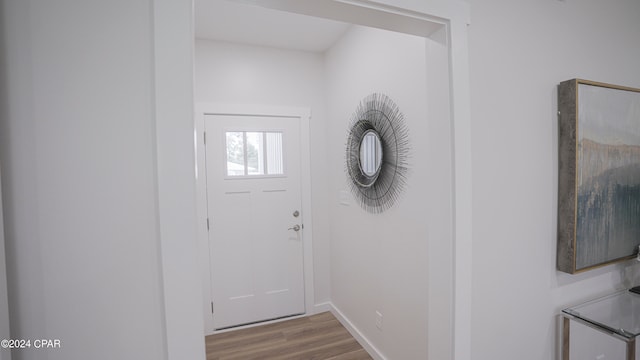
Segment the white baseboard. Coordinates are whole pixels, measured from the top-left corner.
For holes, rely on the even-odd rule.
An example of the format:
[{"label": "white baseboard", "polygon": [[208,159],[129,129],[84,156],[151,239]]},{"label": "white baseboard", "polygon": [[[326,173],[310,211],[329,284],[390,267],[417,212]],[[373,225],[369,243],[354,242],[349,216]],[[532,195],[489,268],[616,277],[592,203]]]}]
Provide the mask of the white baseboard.
[{"label": "white baseboard", "polygon": [[318,314],[324,312],[331,311],[332,307],[332,305],[330,301],[326,301],[328,302],[318,303],[320,304],[315,304],[313,309],[310,311],[312,311],[311,314]]},{"label": "white baseboard", "polygon": [[374,360],[388,360],[354,325],[332,302],[326,302],[330,307],[331,312],[367,352],[372,356]]}]

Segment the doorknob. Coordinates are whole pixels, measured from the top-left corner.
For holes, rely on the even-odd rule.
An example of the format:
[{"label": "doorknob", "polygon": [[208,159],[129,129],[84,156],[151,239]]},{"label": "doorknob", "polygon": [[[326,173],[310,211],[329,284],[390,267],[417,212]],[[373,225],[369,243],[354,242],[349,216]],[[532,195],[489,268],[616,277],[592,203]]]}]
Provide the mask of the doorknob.
[{"label": "doorknob", "polygon": [[293,230],[297,232],[301,229],[300,225],[297,224],[292,227],[287,230]]}]

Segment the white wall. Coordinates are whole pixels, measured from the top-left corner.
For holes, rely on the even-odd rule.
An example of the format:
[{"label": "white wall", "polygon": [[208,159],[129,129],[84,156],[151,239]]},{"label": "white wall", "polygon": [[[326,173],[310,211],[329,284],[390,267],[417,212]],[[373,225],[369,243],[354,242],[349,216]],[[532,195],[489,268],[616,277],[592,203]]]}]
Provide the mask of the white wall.
[{"label": "white wall", "polygon": [[[10,327],[8,307],[8,298],[6,276],[6,271],[5,250],[3,217],[2,194],[1,170],[0,173],[0,339],[10,339]],[[0,351],[0,360],[11,360],[11,350],[3,347]]]},{"label": "white wall", "polygon": [[12,338],[28,339],[60,339],[63,348],[51,350],[32,349],[12,351],[15,359],[167,359],[159,249],[153,94],[152,1],[33,1],[0,1],[3,45],[1,71],[0,159],[2,164],[6,252]]},{"label": "white wall", "polygon": [[473,177],[473,250],[472,351],[473,359],[553,359],[558,349],[556,315],[566,306],[624,287],[640,283],[636,262],[607,267],[572,276],[555,271],[557,196],[557,83],[576,77],[640,88],[640,74],[638,70],[640,27],[640,2],[619,0],[603,2],[596,0],[572,1],[547,1],[471,0],[472,22],[469,28],[471,73]]},{"label": "white wall", "polygon": [[323,59],[321,54],[242,45],[208,40],[197,40],[195,50],[195,101],[209,103],[303,107],[311,109],[310,136],[313,220],[314,286],[315,303],[320,304],[328,301],[330,296],[329,273],[329,233],[330,225],[327,207],[326,132],[325,100],[323,90]]},{"label": "white wall", "polygon": [[[326,68],[329,132],[330,209],[332,216],[331,271],[332,303],[385,358],[392,359],[425,359],[429,354],[436,358],[446,358],[449,351],[451,288],[451,206],[450,132],[448,113],[448,83],[445,48],[423,38],[369,28],[355,26],[326,54]],[[406,192],[395,206],[383,214],[373,215],[362,210],[352,197],[348,206],[340,204],[340,192],[348,189],[344,166],[344,152],[350,117],[361,100],[372,92],[381,92],[392,98],[404,113],[411,136],[411,171]],[[444,267],[437,269],[438,275],[446,284],[430,294],[430,247],[440,247],[439,260]],[[439,323],[442,337],[433,337],[444,342],[429,344],[442,351],[437,353],[428,348],[429,319]],[[429,308],[431,295],[444,299],[439,318]],[[383,329],[378,331],[375,322],[375,311],[383,314]],[[444,99],[428,88],[427,83],[436,87],[443,84]],[[428,63],[444,75],[440,78],[425,69]]]},{"label": "white wall", "polygon": [[[2,30],[0,151],[3,173],[5,234],[13,337],[60,337],[64,349],[44,353],[33,350],[13,353],[16,359],[43,359],[105,358],[164,358],[164,347],[158,249],[151,104],[152,70],[150,2],[1,1]],[[556,111],[556,83],[576,77],[640,87],[640,74],[637,70],[640,4],[632,1],[545,1],[471,0],[473,21],[470,27],[471,54],[474,223],[472,338],[473,359],[553,359],[557,346],[555,316],[564,306],[638,282],[637,267],[630,264],[604,267],[575,277],[555,272],[557,148]],[[337,246],[351,246],[354,264],[372,271],[368,301],[386,300],[389,280],[378,276],[378,269],[361,258],[368,254],[347,239]],[[367,334],[374,331],[370,309],[354,309],[353,318]],[[373,334],[371,338],[390,358],[398,351]],[[335,258],[334,281],[345,270],[347,259]],[[394,311],[384,309],[386,334],[394,325]],[[406,299],[424,298],[426,290],[418,284]],[[352,299],[336,297],[336,304],[347,309]],[[335,183],[330,193],[334,202],[342,185]],[[320,167],[337,175],[337,165]],[[420,283],[413,274],[406,283]],[[398,268],[395,278],[408,268]],[[345,134],[346,130],[334,128],[335,133]],[[411,202],[410,188],[404,202]],[[105,348],[103,339],[110,339],[110,346]]]}]

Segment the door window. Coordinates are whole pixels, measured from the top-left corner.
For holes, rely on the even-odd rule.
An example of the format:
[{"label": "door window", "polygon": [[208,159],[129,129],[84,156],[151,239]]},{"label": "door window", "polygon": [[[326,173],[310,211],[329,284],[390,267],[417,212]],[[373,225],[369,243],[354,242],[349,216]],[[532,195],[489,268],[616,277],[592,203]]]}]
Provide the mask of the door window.
[{"label": "door window", "polygon": [[272,176],[280,176],[284,175],[283,147],[283,132],[247,131],[228,131],[225,133],[226,161],[226,173],[227,177]]}]

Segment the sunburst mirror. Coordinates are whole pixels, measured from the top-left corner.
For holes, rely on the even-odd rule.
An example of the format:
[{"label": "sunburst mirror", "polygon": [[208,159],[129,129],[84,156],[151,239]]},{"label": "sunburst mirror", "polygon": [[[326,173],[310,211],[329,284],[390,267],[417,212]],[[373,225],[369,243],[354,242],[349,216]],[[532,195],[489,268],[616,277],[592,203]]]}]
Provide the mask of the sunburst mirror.
[{"label": "sunburst mirror", "polygon": [[405,187],[408,170],[409,145],[408,130],[404,121],[404,116],[394,101],[384,94],[373,93],[363,99],[351,117],[346,149],[346,171],[348,175],[351,191],[363,209],[372,213],[380,213],[392,207]]}]

